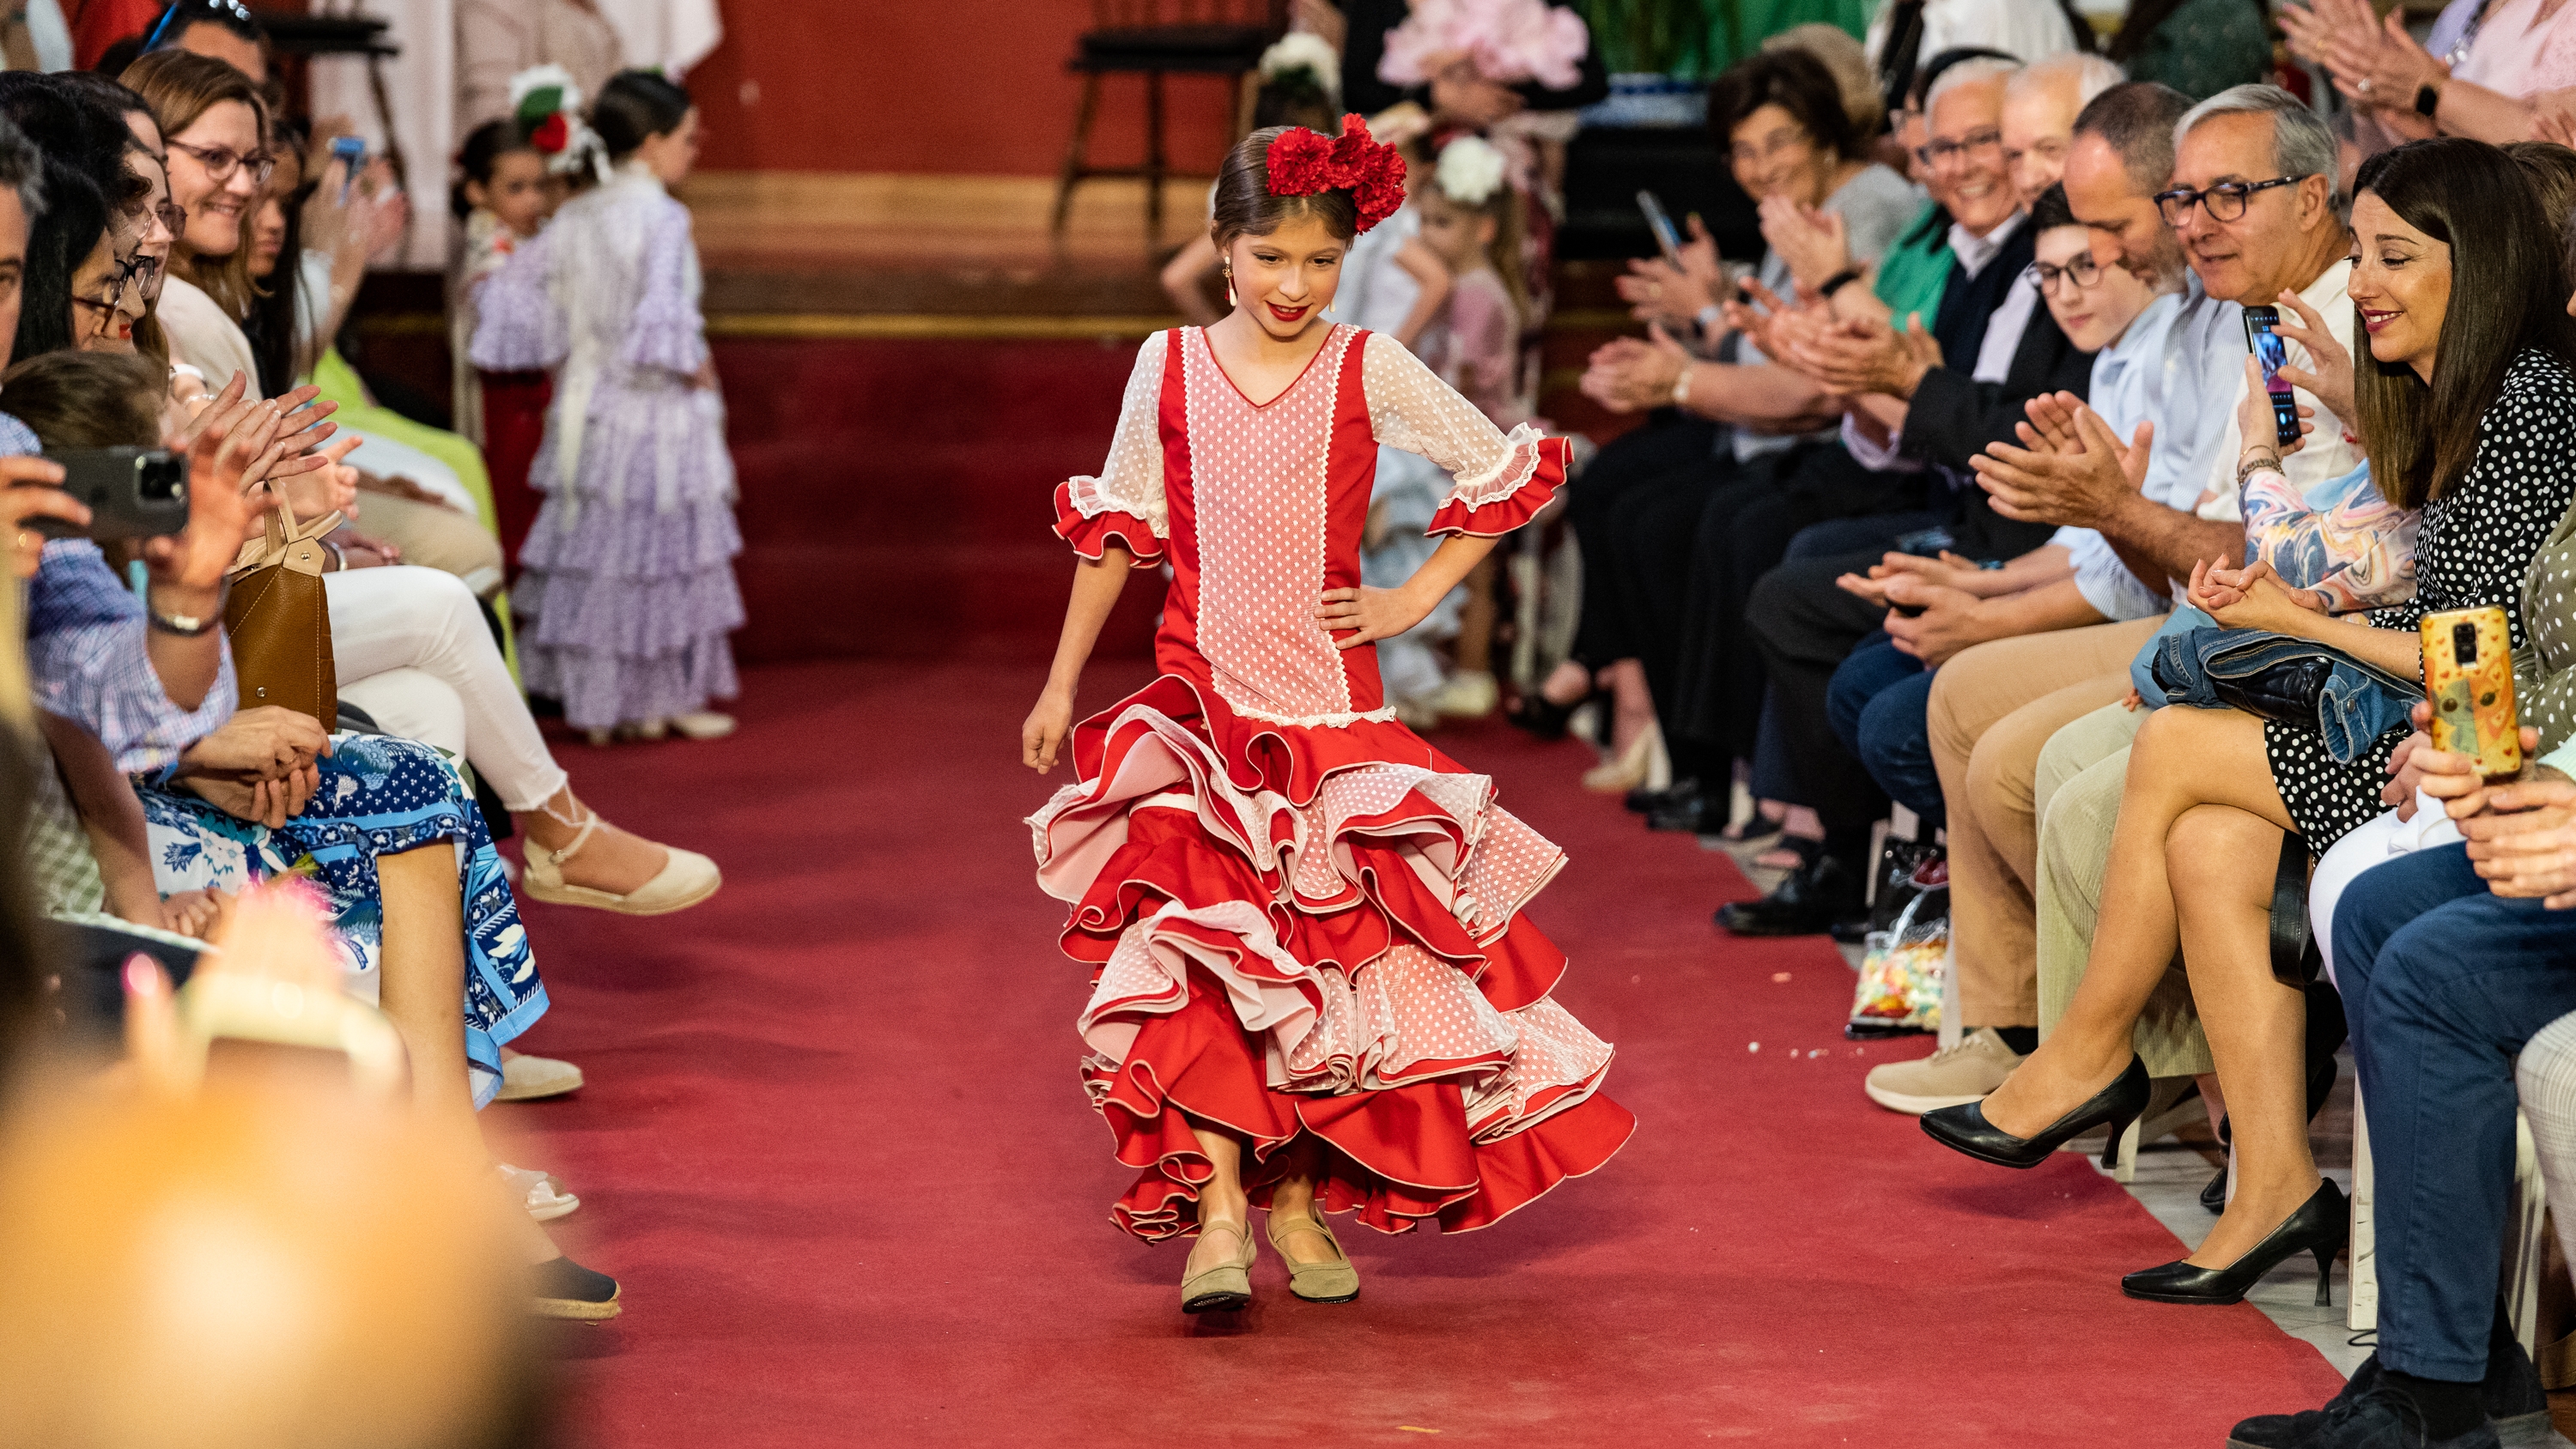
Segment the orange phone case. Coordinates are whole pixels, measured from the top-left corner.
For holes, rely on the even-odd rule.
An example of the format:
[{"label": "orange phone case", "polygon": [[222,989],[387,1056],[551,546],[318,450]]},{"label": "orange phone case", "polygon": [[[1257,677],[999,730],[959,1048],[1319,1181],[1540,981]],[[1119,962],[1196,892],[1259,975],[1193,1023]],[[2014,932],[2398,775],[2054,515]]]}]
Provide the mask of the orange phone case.
[{"label": "orange phone case", "polygon": [[2430,740],[2435,749],[2477,757],[2481,774],[2489,779],[2519,774],[2522,762],[2507,615],[2500,606],[2425,615],[2420,622],[2426,695],[2431,707]]}]

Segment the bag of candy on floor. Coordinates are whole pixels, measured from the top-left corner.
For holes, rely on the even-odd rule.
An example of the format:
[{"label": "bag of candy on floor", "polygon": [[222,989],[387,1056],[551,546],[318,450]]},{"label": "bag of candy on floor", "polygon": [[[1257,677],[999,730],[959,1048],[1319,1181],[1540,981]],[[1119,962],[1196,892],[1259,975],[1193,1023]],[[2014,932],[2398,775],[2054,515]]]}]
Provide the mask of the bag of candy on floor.
[{"label": "bag of candy on floor", "polygon": [[1946,859],[1936,856],[1920,862],[1910,883],[1915,892],[1886,930],[1869,932],[1845,1036],[1853,1040],[1938,1031],[1950,938]]}]

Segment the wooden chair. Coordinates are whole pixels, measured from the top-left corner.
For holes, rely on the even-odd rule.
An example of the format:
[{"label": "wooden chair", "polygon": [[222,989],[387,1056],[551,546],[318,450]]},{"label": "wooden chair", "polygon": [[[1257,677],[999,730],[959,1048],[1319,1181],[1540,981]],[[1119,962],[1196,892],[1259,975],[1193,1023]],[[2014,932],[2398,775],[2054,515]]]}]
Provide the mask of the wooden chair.
[{"label": "wooden chair", "polygon": [[[1094,177],[1139,177],[1145,181],[1148,241],[1159,239],[1163,182],[1166,176],[1164,78],[1171,73],[1231,76],[1239,85],[1257,69],[1261,52],[1285,30],[1287,0],[1094,0],[1095,27],[1081,34],[1068,68],[1083,75],[1082,96],[1053,211],[1052,231],[1064,233],[1075,186]],[[1092,165],[1087,149],[1104,76],[1135,73],[1144,77],[1146,96],[1145,157],[1139,166],[1107,167]],[[1233,135],[1242,134],[1243,107],[1237,106]]]}]

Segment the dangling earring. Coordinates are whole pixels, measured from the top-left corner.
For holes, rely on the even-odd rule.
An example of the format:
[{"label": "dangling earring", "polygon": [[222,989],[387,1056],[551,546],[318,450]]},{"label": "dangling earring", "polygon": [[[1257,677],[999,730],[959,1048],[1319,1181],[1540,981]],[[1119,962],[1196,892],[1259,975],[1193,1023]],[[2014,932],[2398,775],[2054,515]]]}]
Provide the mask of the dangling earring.
[{"label": "dangling earring", "polygon": [[1230,265],[1223,269],[1226,286],[1226,298],[1229,308],[1236,307],[1238,303],[1232,279]]}]

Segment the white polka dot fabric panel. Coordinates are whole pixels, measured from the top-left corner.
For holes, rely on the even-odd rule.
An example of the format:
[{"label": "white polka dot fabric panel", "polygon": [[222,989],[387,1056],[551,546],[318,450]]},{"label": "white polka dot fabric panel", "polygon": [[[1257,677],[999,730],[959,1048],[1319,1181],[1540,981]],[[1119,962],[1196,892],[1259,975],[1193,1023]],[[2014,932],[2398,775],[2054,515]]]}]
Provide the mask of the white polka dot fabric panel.
[{"label": "white polka dot fabric panel", "polygon": [[1182,358],[1190,489],[1195,512],[1199,563],[1198,642],[1218,692],[1239,714],[1268,721],[1302,723],[1352,717],[1351,692],[1339,651],[1315,615],[1325,583],[1328,552],[1328,466],[1341,367],[1355,329],[1337,326],[1309,367],[1286,392],[1256,407],[1220,368],[1202,330],[1183,331]]},{"label": "white polka dot fabric panel", "polygon": [[1120,418],[1100,474],[1068,479],[1069,501],[1085,520],[1107,512],[1124,512],[1145,520],[1156,538],[1168,538],[1168,519],[1164,488],[1164,454],[1160,432],[1160,397],[1170,334],[1158,331],[1143,343],[1124,394]]}]

